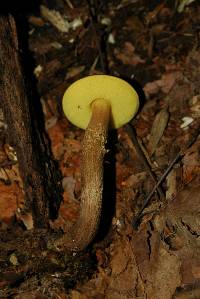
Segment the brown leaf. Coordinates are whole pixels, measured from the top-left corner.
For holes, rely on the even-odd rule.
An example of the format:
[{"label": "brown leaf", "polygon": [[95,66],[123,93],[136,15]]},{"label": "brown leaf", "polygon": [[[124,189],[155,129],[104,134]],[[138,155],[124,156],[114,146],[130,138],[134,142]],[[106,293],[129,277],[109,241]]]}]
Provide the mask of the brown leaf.
[{"label": "brown leaf", "polygon": [[182,74],[178,71],[174,71],[172,72],[166,73],[162,75],[161,79],[151,82],[147,83],[144,87],[144,91],[147,97],[148,97],[157,93],[160,91],[161,91],[166,94],[170,92],[176,81],[181,75]]},{"label": "brown leaf", "polygon": [[0,220],[4,222],[9,223],[14,215],[17,208],[19,202],[23,201],[23,195],[22,191],[19,187],[18,184],[13,182],[11,185],[5,185],[2,183],[0,183],[0,195],[1,193],[0,200]]},{"label": "brown leaf", "polygon": [[71,299],[87,299],[87,297],[83,294],[82,294],[79,292],[75,290],[72,290],[71,295]]},{"label": "brown leaf", "polygon": [[180,265],[181,267],[180,259],[173,253],[168,251],[168,247],[162,242],[158,233],[145,226],[138,232],[134,235],[133,240],[134,253],[135,253],[137,265],[141,274],[144,285],[147,292],[146,296],[150,299],[161,299],[159,298],[171,299],[176,289],[180,284],[181,280],[180,271]]},{"label": "brown leaf", "polygon": [[193,180],[193,178],[199,174],[200,172],[200,137],[191,147],[186,153],[182,160],[183,162],[183,179],[185,183],[187,183]]},{"label": "brown leaf", "polygon": [[135,47],[129,42],[125,42],[124,46],[125,47],[121,50],[116,49],[114,50],[116,58],[120,60],[123,64],[136,66],[136,65],[140,64],[144,64],[145,62],[145,60],[141,58],[138,54],[135,53]]},{"label": "brown leaf", "polygon": [[128,240],[124,239],[116,243],[114,249],[113,247],[111,262],[111,274],[109,278],[108,289],[107,289],[105,298],[110,299],[122,299],[135,298],[136,294],[141,296],[138,298],[144,298],[140,289],[140,284],[141,280],[139,276],[138,270],[136,266],[135,261],[134,253]]},{"label": "brown leaf", "polygon": [[164,109],[163,109],[157,113],[153,123],[149,139],[148,147],[150,156],[154,153],[159,142],[162,137],[164,131],[167,125],[169,118],[169,113],[165,107]]},{"label": "brown leaf", "polygon": [[199,260],[200,245],[198,237],[200,233],[199,224],[199,210],[200,188],[191,185],[177,194],[176,198],[170,201],[165,209],[151,221],[151,226],[142,222],[139,231],[135,232],[132,240],[135,259],[141,274],[142,280],[145,284],[145,288],[147,291],[147,297],[151,299],[171,299],[175,293],[177,288],[186,284],[193,284],[200,276],[200,258]]}]

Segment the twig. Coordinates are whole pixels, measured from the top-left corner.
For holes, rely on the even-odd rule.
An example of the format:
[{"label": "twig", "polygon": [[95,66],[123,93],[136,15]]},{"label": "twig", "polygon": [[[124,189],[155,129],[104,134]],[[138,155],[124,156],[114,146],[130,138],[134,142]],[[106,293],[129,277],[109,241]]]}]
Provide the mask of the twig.
[{"label": "twig", "polygon": [[[147,170],[149,174],[155,183],[157,184],[157,180],[156,177],[152,171],[150,166],[142,150],[138,141],[136,133],[134,128],[129,124],[125,126],[125,130],[126,130],[134,145],[137,153],[139,157],[144,165],[144,166]],[[163,192],[161,187],[160,186],[156,186],[158,187],[156,188],[161,198],[165,199],[165,196]]]},{"label": "twig", "polygon": [[147,197],[144,202],[141,209],[140,210],[133,220],[133,227],[136,229],[138,225],[140,218],[141,220],[143,210],[145,209],[149,202],[152,196],[158,187],[166,177],[169,173],[173,167],[185,154],[186,150],[192,146],[198,137],[200,133],[200,127],[199,127],[194,135],[195,136],[192,136],[191,140],[189,140],[183,149],[179,151],[168,167],[163,174]]},{"label": "twig", "polygon": [[101,33],[100,34],[99,26],[98,22],[97,9],[95,1],[89,0],[87,0],[89,8],[89,10],[91,18],[91,24],[94,34],[96,44],[98,51],[101,68],[102,72],[106,74],[110,72],[109,71],[105,52],[106,52],[105,46],[104,49],[104,53],[102,49],[103,48],[104,40]]},{"label": "twig", "polygon": [[66,2],[70,9],[74,9],[74,7],[71,1],[69,0],[65,0],[65,2]]}]

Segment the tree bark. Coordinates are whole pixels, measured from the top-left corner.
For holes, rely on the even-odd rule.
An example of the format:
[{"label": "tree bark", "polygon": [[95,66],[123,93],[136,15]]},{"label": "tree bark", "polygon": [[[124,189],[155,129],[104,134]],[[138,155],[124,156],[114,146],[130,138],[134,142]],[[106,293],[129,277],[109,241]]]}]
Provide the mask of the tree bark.
[{"label": "tree bark", "polygon": [[41,106],[39,102],[39,96],[34,94],[34,83],[31,87],[31,77],[27,78],[27,74],[25,70],[28,66],[22,63],[24,57],[20,47],[15,20],[12,15],[0,16],[0,98],[5,120],[8,126],[8,133],[9,141],[14,147],[16,151],[19,164],[19,171],[24,184],[25,200],[26,209],[31,210],[35,228],[42,228],[47,227],[49,218],[55,218],[57,212],[61,197],[60,179],[60,175],[55,163],[52,158],[49,142],[45,132]]}]

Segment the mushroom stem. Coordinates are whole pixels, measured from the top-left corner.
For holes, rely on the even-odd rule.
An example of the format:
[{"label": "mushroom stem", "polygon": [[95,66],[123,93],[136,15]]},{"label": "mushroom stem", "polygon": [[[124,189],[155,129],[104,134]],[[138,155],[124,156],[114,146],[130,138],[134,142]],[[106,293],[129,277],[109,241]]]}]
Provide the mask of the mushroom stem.
[{"label": "mushroom stem", "polygon": [[97,99],[92,102],[92,115],[84,136],[82,151],[82,163],[81,167],[82,171],[82,189],[79,220],[71,227],[73,228],[63,236],[56,245],[64,246],[67,249],[77,251],[82,250],[87,247],[94,237],[98,228],[101,213],[103,185],[103,159],[106,151],[105,147],[110,119],[110,112],[111,108],[109,102],[103,99]]}]

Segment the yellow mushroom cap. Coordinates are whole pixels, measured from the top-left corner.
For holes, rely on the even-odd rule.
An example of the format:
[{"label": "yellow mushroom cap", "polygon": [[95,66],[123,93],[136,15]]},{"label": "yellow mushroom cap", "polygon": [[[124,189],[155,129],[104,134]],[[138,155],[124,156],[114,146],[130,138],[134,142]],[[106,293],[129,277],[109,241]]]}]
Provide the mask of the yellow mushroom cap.
[{"label": "yellow mushroom cap", "polygon": [[137,112],[139,107],[139,99],[137,94],[133,87],[125,81],[119,78],[113,76],[105,75],[94,75],[92,76],[85,77],[75,82],[68,88],[64,94],[63,99],[63,109],[65,114],[69,121],[78,127],[84,129],[86,129],[90,120],[92,111],[92,102],[98,99],[102,99],[106,100],[110,103],[111,107],[111,111],[112,125],[114,128],[118,128],[129,122],[134,116]]}]

